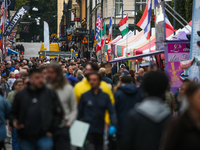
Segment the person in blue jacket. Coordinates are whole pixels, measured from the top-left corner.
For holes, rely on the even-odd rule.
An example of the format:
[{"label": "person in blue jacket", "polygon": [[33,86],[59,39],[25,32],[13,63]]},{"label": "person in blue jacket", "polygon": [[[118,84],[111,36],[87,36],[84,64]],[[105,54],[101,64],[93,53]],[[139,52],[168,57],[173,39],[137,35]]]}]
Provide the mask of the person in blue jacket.
[{"label": "person in blue jacket", "polygon": [[135,104],[141,101],[141,100],[138,88],[133,84],[130,82],[132,81],[130,76],[124,75],[121,79],[121,85],[116,92],[114,96],[115,98],[115,108],[117,116],[118,123],[117,128],[117,135],[119,142],[120,140],[120,139],[124,125],[125,120],[128,113],[133,107],[134,109]]},{"label": "person in blue jacket", "polygon": [[89,81],[91,85],[92,89],[81,96],[81,98],[79,102],[78,109],[79,114],[78,115],[78,119],[83,121],[89,123],[90,125],[89,131],[86,139],[87,143],[86,147],[84,147],[88,150],[103,150],[103,138],[105,122],[104,120],[105,112],[107,109],[109,112],[111,121],[111,125],[109,129],[109,134],[112,135],[116,133],[116,128],[115,128],[117,124],[116,114],[113,106],[109,97],[109,95],[101,91],[99,87],[100,85],[101,80],[101,76],[97,73],[94,72],[89,75]]},{"label": "person in blue jacket", "polygon": [[4,141],[6,137],[6,124],[5,126],[6,119],[8,119],[11,106],[6,100],[5,98],[0,95],[0,149],[5,149]]},{"label": "person in blue jacket", "polygon": [[10,61],[8,61],[6,65],[6,69],[7,67],[10,72],[11,72],[15,70],[15,68],[13,68]]}]

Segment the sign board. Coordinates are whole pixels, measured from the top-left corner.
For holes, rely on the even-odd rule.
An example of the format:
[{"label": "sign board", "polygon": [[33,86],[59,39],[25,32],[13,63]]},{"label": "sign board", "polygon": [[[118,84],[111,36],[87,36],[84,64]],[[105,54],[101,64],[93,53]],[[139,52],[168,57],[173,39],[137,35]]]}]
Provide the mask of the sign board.
[{"label": "sign board", "polygon": [[155,38],[156,42],[155,41],[156,45],[156,49],[157,51],[162,50],[164,50],[164,42],[166,38],[165,29],[165,18],[164,20],[165,16],[165,2],[161,2],[157,4],[156,7],[156,20],[155,24],[156,36]]},{"label": "sign board", "polygon": [[82,44],[88,44],[87,38],[85,36],[82,41]]},{"label": "sign board", "polygon": [[178,92],[178,89],[181,85],[183,80],[185,80],[188,76],[188,70],[183,71],[180,67],[180,63],[181,61],[185,61],[189,60],[190,54],[190,49],[186,47],[186,42],[168,42],[166,46],[165,53],[165,69],[166,73],[169,77],[170,82],[171,84],[172,90],[174,93]]},{"label": "sign board", "polygon": [[[197,31],[200,31],[200,2],[199,0],[195,0],[193,1],[193,5],[192,22],[192,27],[191,38],[190,49],[191,51],[190,56],[190,60],[191,60],[196,57],[200,56],[200,49],[197,45],[197,41],[200,41],[200,36],[198,36]],[[189,71],[189,77],[190,79],[195,81],[200,82],[200,73],[199,68],[196,64],[195,62],[190,68]]]},{"label": "sign board", "polygon": [[83,28],[76,28],[76,33],[83,34],[84,35],[88,35],[89,33],[87,29]]}]

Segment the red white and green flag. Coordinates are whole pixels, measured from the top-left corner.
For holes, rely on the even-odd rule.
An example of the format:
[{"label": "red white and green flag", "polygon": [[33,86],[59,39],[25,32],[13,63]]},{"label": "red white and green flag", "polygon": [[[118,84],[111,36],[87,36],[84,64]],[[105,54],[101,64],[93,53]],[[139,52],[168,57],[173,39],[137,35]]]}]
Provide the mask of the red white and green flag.
[{"label": "red white and green flag", "polygon": [[97,45],[96,52],[100,51],[104,44],[104,37],[106,30],[105,22],[104,21],[103,27],[101,29],[99,34],[100,40]]},{"label": "red white and green flag", "polygon": [[120,26],[119,29],[121,32],[123,36],[127,34],[129,32],[128,23],[128,16],[126,16],[126,17],[122,19],[119,23]]}]

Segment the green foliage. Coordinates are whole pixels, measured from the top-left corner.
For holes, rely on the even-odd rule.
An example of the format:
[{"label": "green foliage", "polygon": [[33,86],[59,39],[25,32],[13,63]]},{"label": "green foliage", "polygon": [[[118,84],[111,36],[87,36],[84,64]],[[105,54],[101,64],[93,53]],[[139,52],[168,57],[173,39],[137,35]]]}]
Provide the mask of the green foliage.
[{"label": "green foliage", "polygon": [[16,1],[15,6],[15,10],[17,10],[23,5],[30,5],[31,0],[16,0],[15,3]]},{"label": "green foliage", "polygon": [[[192,8],[193,0],[176,0],[176,11],[188,22],[190,22],[192,19]],[[166,10],[166,13],[172,25],[174,26],[174,19]],[[176,23],[176,29],[183,28],[183,27],[180,23],[179,24],[177,20]],[[174,7],[174,0],[170,1],[172,2],[167,2],[173,9]],[[177,15],[176,17],[185,25],[186,25],[185,22],[183,22]],[[172,11],[169,12],[173,13]],[[167,5],[166,7],[168,8]]]},{"label": "green foliage", "polygon": [[[22,21],[25,22],[31,22],[30,28],[29,30],[29,34],[22,33],[20,34],[21,39],[23,39],[26,41],[30,41],[33,36],[36,35],[40,35],[40,39],[43,40],[43,29],[44,23],[42,22],[46,21],[49,25],[49,30],[50,34],[56,33],[57,31],[57,0],[37,0],[39,1],[31,0],[15,0],[19,2],[24,2],[15,6],[16,9],[25,3],[29,5],[31,8],[27,14],[23,19]],[[40,17],[40,25],[37,25],[36,22],[35,18],[37,18]],[[34,7],[38,8],[39,11],[32,11],[32,8]],[[21,29],[22,25],[21,23],[19,26],[19,28]],[[30,14],[31,18],[27,18]],[[18,31],[20,32],[22,30],[20,30]]]}]

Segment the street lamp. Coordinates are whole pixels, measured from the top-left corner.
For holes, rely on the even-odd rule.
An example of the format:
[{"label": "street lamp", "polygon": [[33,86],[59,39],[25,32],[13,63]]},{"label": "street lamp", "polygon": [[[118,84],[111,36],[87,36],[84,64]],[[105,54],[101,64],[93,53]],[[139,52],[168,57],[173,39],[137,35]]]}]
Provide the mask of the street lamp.
[{"label": "street lamp", "polygon": [[34,8],[33,6],[32,11],[39,11],[39,9],[35,7]]}]

